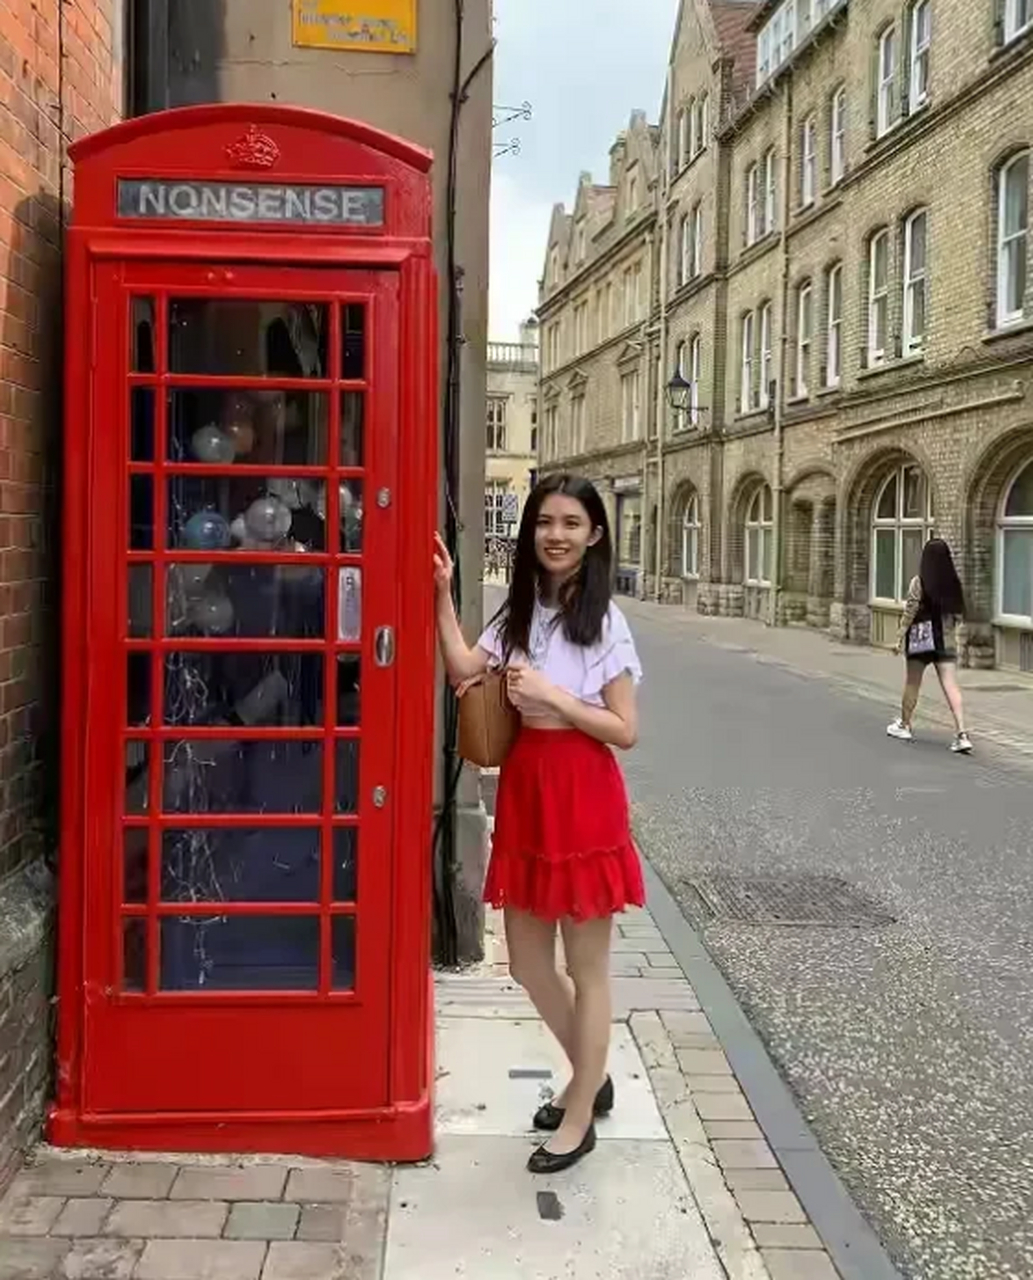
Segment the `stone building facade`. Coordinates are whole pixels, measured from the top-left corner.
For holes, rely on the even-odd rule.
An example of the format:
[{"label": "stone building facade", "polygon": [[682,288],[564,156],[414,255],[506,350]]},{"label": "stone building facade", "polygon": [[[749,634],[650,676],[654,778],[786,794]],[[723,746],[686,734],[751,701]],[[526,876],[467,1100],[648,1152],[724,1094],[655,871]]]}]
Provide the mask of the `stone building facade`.
[{"label": "stone building facade", "polygon": [[515,539],[524,505],[537,471],[539,351],[537,320],[530,320],[521,326],[519,342],[489,342],[488,349],[485,439],[486,455],[485,502],[486,562],[492,564],[492,542]]},{"label": "stone building facade", "polygon": [[[969,602],[962,661],[1033,670],[1033,271],[1029,222],[1033,104],[1033,8],[1013,0],[768,0],[761,4],[683,0],[673,47],[659,153],[660,258],[667,243],[670,293],[658,300],[653,325],[663,332],[665,378],[679,362],[700,406],[692,413],[661,411],[661,473],[646,496],[661,533],[656,575],[643,565],[646,591],[706,611],[828,628],[841,639],[891,644],[902,598],[928,535],[944,536],[953,546]],[[691,113],[707,94],[706,145],[700,145]],[[702,251],[693,249],[692,212],[702,207]]]},{"label": "stone building facade", "polygon": [[641,588],[647,538],[643,519],[649,455],[656,447],[649,427],[656,422],[658,350],[651,320],[656,307],[656,192],[658,131],[637,111],[613,145],[608,184],[596,185],[589,174],[582,174],[572,212],[558,205],[552,217],[539,312],[542,354],[539,455],[542,472],[573,468],[598,481],[611,518],[617,549],[618,589],[635,595]]}]

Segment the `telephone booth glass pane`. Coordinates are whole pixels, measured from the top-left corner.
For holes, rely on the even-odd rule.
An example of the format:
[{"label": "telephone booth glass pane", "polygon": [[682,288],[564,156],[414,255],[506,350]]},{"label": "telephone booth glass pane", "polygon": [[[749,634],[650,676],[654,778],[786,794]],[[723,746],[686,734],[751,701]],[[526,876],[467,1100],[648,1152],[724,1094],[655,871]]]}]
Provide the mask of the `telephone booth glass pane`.
[{"label": "telephone booth glass pane", "polygon": [[298,301],[266,301],[205,297],[178,297],[170,300],[168,330],[168,366],[170,373],[218,376],[294,378],[322,378],[328,376],[327,344],[329,309],[326,305]]},{"label": "telephone booth glass pane", "polygon": [[173,463],[227,467],[231,465],[326,466],[327,457],[328,399],[326,393],[303,390],[277,391],[244,391],[199,387],[173,389],[168,396],[167,460]]}]

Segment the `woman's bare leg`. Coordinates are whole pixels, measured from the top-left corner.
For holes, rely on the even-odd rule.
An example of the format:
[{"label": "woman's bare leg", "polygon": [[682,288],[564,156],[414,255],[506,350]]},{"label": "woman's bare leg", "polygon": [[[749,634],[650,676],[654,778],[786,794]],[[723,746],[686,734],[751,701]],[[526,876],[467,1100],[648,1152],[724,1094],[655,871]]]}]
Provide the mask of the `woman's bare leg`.
[{"label": "woman's bare leg", "polygon": [[571,983],[556,967],[556,924],[507,906],[504,916],[510,971],[513,978],[525,990],[542,1020],[556,1038],[573,1065],[575,1001]]},{"label": "woman's bare leg", "polygon": [[547,1150],[561,1155],[578,1147],[592,1122],[595,1097],[605,1078],[611,1031],[612,1005],[610,979],[610,945],[613,919],[606,918],[580,922],[565,920],[561,925],[568,969],[573,980],[575,993],[571,1057],[574,1075],[565,1093],[563,1123],[547,1145]]},{"label": "woman's bare leg", "polygon": [[913,716],[919,698],[920,690],[925,668],[923,663],[908,660],[906,671],[906,679],[901,702],[901,721],[906,727],[911,728]]},{"label": "woman's bare leg", "polygon": [[936,671],[945,697],[954,719],[957,734],[965,733],[963,700],[956,674],[956,668],[954,663],[936,663]]}]

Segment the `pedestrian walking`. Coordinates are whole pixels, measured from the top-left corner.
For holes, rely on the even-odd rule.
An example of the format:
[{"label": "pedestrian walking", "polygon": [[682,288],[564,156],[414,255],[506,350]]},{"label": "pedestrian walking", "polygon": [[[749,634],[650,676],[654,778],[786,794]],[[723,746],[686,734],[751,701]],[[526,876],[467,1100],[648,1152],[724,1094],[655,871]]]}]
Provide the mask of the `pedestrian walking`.
[{"label": "pedestrian walking", "polygon": [[955,734],[950,748],[955,753],[970,753],[973,747],[965,728],[962,696],[956,677],[957,652],[956,629],[965,612],[964,596],[949,546],[943,539],[932,539],[923,548],[918,575],[911,580],[893,652],[906,655],[906,675],[901,705],[901,715],[888,726],[887,734],[903,741],[913,741],[912,720],[919,696],[923,677],[928,666],[933,664],[955,723]]},{"label": "pedestrian walking", "polygon": [[[641,863],[631,835],[625,783],[612,748],[631,749],[637,738],[636,687],[642,672],[628,623],[611,598],[613,550],[607,515],[597,490],[587,479],[561,474],[543,480],[530,495],[521,520],[507,602],[473,649],[464,640],[451,597],[452,562],[440,538],[435,542],[434,567],[438,635],[448,675],[459,687],[490,669],[505,669],[508,696],[520,715],[521,728],[500,772],[492,853],[484,891],[485,900],[504,911],[510,970],[567,1054],[573,1073],[564,1093],[535,1112],[534,1127],[552,1134],[529,1158],[530,1172],[552,1174],[572,1166],[596,1147],[595,1120],[613,1110],[615,1089],[606,1071],[611,1029],[610,951],[613,915],[645,901]],[[561,930],[569,977],[556,966],[556,928]]]}]

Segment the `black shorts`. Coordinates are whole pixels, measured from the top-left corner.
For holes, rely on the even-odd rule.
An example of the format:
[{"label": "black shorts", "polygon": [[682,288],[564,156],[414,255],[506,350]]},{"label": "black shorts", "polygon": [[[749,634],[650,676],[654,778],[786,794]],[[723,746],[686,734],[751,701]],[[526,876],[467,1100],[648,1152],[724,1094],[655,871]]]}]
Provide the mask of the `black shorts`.
[{"label": "black shorts", "polygon": [[916,663],[924,667],[934,664],[957,663],[957,654],[952,651],[943,651],[931,651],[907,656],[907,663]]}]

